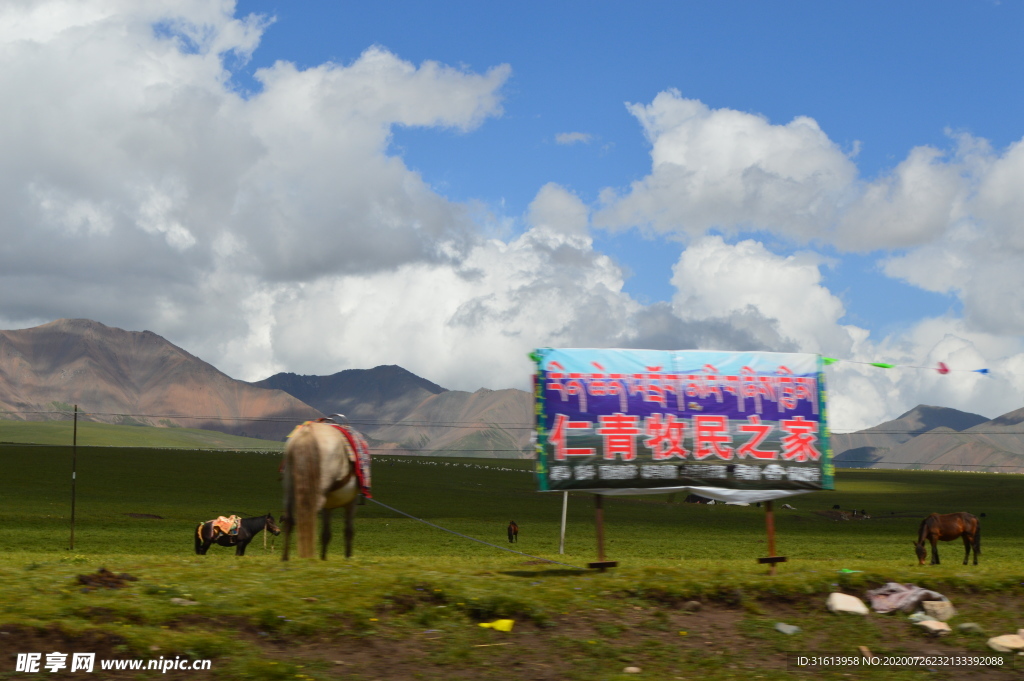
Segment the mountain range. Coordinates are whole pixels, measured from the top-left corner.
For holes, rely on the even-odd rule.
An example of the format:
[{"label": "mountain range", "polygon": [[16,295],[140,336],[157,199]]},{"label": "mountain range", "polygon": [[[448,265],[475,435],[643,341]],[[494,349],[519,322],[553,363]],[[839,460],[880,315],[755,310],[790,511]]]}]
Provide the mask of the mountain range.
[{"label": "mountain range", "polygon": [[1024,420],[1024,409],[1015,410],[991,420],[977,414],[941,407],[920,405],[896,419],[851,434],[833,434],[832,439],[835,466],[840,467],[920,468],[931,470],[951,470],[1011,472],[1024,467],[1024,429],[1020,425]]},{"label": "mountain range", "polygon": [[302,376],[285,372],[251,384],[235,379],[150,331],[131,332],[83,319],[63,319],[29,329],[0,331],[0,418],[28,420],[63,418],[77,404],[83,419],[114,424],[197,428],[281,441],[297,423],[341,412],[367,436],[377,451],[416,454],[457,452],[464,456],[516,458],[529,453],[531,396],[522,390],[450,391],[393,364],[366,370],[346,370],[330,376]]},{"label": "mountain range", "polygon": [[[463,391],[448,390],[398,366],[386,365],[364,370],[346,370],[327,376],[306,376],[283,372],[253,383],[236,380],[150,331],[130,332],[83,319],[63,319],[33,328],[0,332],[0,419],[49,420],[77,405],[86,419],[116,424],[198,428],[280,441],[298,422],[341,413],[367,436],[376,453],[449,454],[502,458],[527,458],[531,456],[532,395],[518,389]],[[996,471],[1024,468],[1024,407],[994,419],[949,408],[921,405],[895,419],[858,432],[831,436],[836,466]]]}]

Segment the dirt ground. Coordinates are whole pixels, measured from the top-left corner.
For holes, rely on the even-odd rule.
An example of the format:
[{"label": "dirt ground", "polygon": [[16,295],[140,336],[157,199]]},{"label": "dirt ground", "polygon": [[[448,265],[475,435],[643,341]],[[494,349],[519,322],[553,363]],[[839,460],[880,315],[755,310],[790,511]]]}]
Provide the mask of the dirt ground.
[{"label": "dirt ground", "polygon": [[[866,670],[856,667],[827,670],[795,667],[795,655],[813,653],[858,656],[862,644],[875,655],[986,656],[993,654],[984,644],[989,636],[1016,632],[1016,623],[998,624],[1009,613],[1020,612],[1024,599],[987,595],[951,595],[962,615],[955,621],[980,621],[987,634],[955,634],[942,639],[932,638],[909,623],[904,615],[834,615],[824,611],[823,597],[815,596],[800,602],[759,602],[730,605],[704,602],[692,613],[683,604],[647,601],[616,604],[615,611],[595,608],[583,614],[560,614],[543,626],[517,620],[512,632],[505,633],[447,621],[434,627],[390,626],[385,612],[375,635],[335,634],[296,639],[278,638],[249,625],[236,629],[238,637],[254,643],[262,650],[264,665],[254,678],[333,678],[399,681],[418,679],[519,679],[541,681],[601,678],[672,679],[844,678],[851,677],[954,679],[1023,679],[1024,663],[1001,668],[924,666]],[[70,639],[54,626],[42,630],[0,625],[0,678],[31,678],[36,675],[13,673],[16,652],[85,651],[97,653],[97,658],[129,658],[116,635],[93,635],[85,639]],[[42,672],[50,679],[97,678],[163,678],[168,679],[247,678],[218,672],[217,658],[210,672],[100,672],[92,675]],[[789,637],[772,629],[777,621],[801,626],[802,633]],[[193,617],[179,626],[200,625]],[[627,667],[639,667],[640,673],[624,673]],[[280,665],[281,674],[264,673]]]}]

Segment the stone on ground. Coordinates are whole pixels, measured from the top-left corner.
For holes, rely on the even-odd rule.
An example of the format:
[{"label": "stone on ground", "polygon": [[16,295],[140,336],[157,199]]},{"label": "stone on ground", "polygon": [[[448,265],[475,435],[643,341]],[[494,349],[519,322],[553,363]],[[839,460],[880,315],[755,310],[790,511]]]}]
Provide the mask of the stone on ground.
[{"label": "stone on ground", "polygon": [[975,623],[962,623],[957,625],[956,629],[961,632],[966,633],[974,633],[983,634],[984,630],[979,624]]},{"label": "stone on ground", "polygon": [[795,634],[801,631],[800,627],[780,622],[779,622],[774,625],[774,629],[784,634],[790,635]]},{"label": "stone on ground", "polygon": [[1011,652],[1024,650],[1024,637],[1017,634],[1009,634],[990,638],[987,642],[989,647],[998,652]]},{"label": "stone on ground", "polygon": [[829,611],[834,612],[843,612],[866,615],[868,614],[868,607],[858,598],[837,592],[829,594],[826,605]]},{"label": "stone on ground", "polygon": [[941,621],[945,621],[957,615],[957,613],[951,602],[945,601],[924,601],[922,604],[924,611],[935,619]]},{"label": "stone on ground", "polygon": [[925,621],[918,622],[914,625],[923,628],[930,633],[937,636],[947,635],[951,632],[951,628],[947,623],[935,620],[927,620]]}]

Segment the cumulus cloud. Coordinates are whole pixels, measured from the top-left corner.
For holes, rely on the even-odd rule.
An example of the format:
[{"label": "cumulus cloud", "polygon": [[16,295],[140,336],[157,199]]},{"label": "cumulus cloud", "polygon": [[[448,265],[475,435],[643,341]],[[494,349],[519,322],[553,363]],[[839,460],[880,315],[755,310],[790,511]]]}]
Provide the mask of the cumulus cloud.
[{"label": "cumulus cloud", "polygon": [[837,323],[845,313],[842,302],[822,285],[820,272],[821,258],[809,252],[785,257],[771,253],[760,243],[749,239],[730,245],[718,236],[701,238],[687,248],[674,268],[672,282],[677,290],[672,302],[676,314],[683,320],[700,320],[756,310],[773,323],[759,330],[760,349],[813,352],[847,352],[851,346],[848,332]]},{"label": "cumulus cloud", "polygon": [[648,176],[633,183],[625,196],[607,189],[601,198],[606,205],[595,218],[596,224],[614,229],[637,225],[663,232],[677,232],[696,237],[713,228],[729,231],[753,227],[770,229],[802,238],[817,236],[831,224],[857,173],[854,165],[810,117],[798,117],[785,126],[773,125],[761,116],[728,109],[713,110],[697,100],[683,98],[678,91],[672,90],[658,94],[650,105],[629,104],[629,111],[638,119],[651,146],[652,170]]},{"label": "cumulus cloud", "polygon": [[304,70],[284,61],[256,72],[263,89],[246,99],[234,89],[225,60],[249,58],[269,22],[259,17],[235,18],[233,2],[50,1],[5,3],[0,9],[0,102],[0,201],[3,205],[0,306],[10,320],[87,316],[130,328],[151,326],[180,341],[205,340],[196,351],[221,347],[249,327],[246,296],[275,282],[308,282],[338,273],[385,271],[410,263],[456,262],[479,238],[464,206],[445,200],[388,150],[394,125],[470,129],[501,113],[501,88],[510,71],[502,64],[480,74],[431,62],[414,65],[379,47],[371,47],[350,64],[324,64]]}]

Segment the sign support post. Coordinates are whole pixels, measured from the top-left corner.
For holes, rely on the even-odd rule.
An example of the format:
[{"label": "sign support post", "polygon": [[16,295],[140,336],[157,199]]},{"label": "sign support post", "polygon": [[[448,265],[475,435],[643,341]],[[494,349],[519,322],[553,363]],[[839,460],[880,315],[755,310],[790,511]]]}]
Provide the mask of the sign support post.
[{"label": "sign support post", "polygon": [[77,457],[77,423],[78,407],[74,404],[73,425],[72,467],[71,509],[70,550],[74,550],[75,517],[76,497],[76,479]]},{"label": "sign support post", "polygon": [[775,556],[775,539],[774,524],[773,501],[770,500],[765,503],[766,512],[765,516],[769,557],[757,559],[760,564],[769,564],[769,575],[775,575],[776,564],[780,562],[787,562],[787,558],[782,556]]},{"label": "sign support post", "polygon": [[559,554],[564,554],[564,550],[566,526],[568,491],[563,491],[563,501],[561,519]]}]

